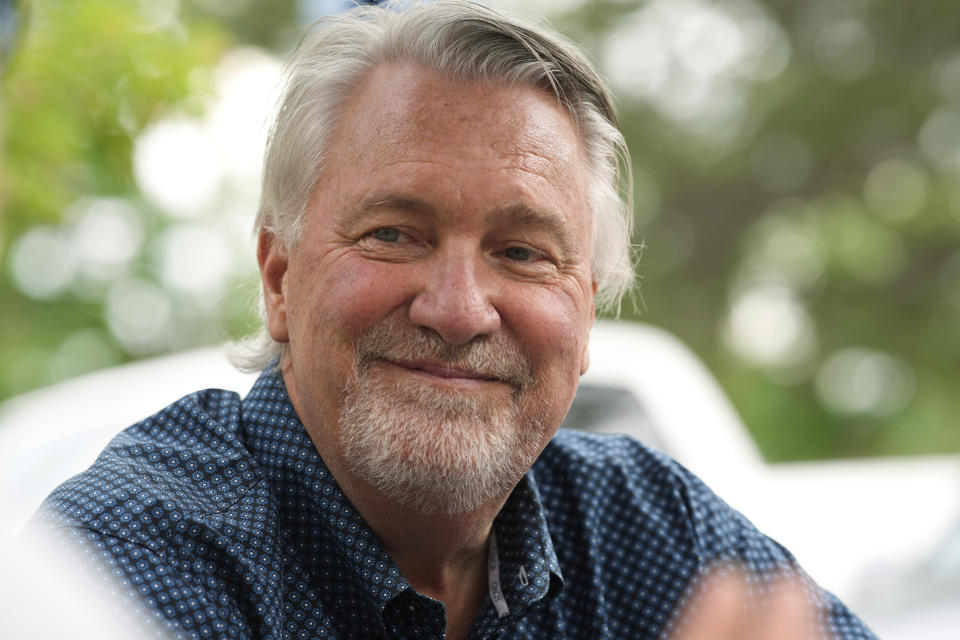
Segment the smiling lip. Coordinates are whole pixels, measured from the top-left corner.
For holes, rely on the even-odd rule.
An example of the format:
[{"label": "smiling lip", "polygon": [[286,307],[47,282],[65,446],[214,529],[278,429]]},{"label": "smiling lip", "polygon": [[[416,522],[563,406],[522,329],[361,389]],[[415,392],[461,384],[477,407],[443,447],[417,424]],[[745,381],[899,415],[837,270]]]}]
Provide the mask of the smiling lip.
[{"label": "smiling lip", "polygon": [[498,381],[497,377],[466,369],[459,368],[442,362],[400,361],[394,361],[390,360],[389,363],[401,368],[406,369],[415,373],[419,373],[450,380],[493,381]]}]

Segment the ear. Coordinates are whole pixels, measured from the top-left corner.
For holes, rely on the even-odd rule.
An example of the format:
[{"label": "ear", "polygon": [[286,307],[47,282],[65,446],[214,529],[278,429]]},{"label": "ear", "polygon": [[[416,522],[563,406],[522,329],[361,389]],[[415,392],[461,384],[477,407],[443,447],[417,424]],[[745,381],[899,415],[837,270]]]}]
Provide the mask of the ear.
[{"label": "ear", "polygon": [[590,314],[589,323],[587,333],[583,343],[583,347],[581,355],[581,366],[580,375],[585,374],[589,367],[590,362],[589,347],[590,330],[593,327],[595,319],[595,306],[594,301],[598,286],[595,281],[592,286],[594,297],[591,299],[589,312]]},{"label": "ear", "polygon": [[285,295],[286,276],[288,265],[288,256],[287,251],[280,239],[265,227],[261,227],[258,238],[257,256],[262,283],[267,325],[268,332],[275,341],[281,343],[289,343],[289,333],[287,323],[287,313]]}]

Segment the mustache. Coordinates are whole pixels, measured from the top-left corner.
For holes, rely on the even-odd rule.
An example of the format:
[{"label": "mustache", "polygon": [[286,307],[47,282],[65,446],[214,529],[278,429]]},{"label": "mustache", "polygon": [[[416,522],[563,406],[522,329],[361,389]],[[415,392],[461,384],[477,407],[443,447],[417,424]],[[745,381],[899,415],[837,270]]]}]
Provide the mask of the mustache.
[{"label": "mustache", "polygon": [[397,362],[436,361],[451,367],[467,371],[479,377],[502,381],[520,390],[528,388],[535,383],[535,373],[532,358],[511,338],[502,332],[488,336],[478,336],[463,344],[450,344],[431,329],[403,324],[391,319],[377,325],[357,338],[354,345],[358,370],[362,373],[366,372],[374,360],[385,360]]}]

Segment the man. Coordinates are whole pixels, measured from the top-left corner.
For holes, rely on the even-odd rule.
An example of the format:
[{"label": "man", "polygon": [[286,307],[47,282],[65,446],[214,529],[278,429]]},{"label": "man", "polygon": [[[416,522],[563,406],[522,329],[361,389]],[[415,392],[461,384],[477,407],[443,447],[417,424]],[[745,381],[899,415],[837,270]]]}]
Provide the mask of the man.
[{"label": "man", "polygon": [[[629,191],[621,188],[628,158],[605,86],[584,58],[560,37],[470,4],[438,2],[399,8],[359,8],[317,24],[293,54],[266,155],[258,231],[266,331],[246,363],[265,370],[246,399],[214,389],[193,394],[119,435],[90,470],[62,486],[46,501],[40,522],[119,578],[118,594],[152,629],[185,637],[260,638],[515,638],[655,638],[674,630],[678,637],[715,637],[720,618],[731,615],[729,637],[768,633],[777,627],[742,628],[741,610],[769,611],[763,618],[805,636],[872,637],[846,609],[800,574],[789,554],[760,534],[675,463],[630,440],[557,432],[588,363],[588,339],[596,302],[615,306],[631,283]],[[715,567],[727,587],[691,588]],[[806,600],[823,606],[823,614],[812,614]]]}]

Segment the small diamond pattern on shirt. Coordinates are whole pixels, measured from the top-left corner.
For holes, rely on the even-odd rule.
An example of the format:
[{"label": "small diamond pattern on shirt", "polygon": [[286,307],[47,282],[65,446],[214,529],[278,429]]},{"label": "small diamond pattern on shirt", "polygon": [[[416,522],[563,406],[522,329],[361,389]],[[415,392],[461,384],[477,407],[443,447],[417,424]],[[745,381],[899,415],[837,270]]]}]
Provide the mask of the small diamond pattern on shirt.
[{"label": "small diamond pattern on shirt", "polygon": [[[232,392],[209,390],[192,394],[118,435],[89,470],[63,484],[48,498],[30,527],[74,545],[126,618],[140,621],[148,635],[179,638],[280,639],[313,638],[443,638],[445,623],[443,604],[414,591],[332,477],[294,411],[280,375],[267,370],[244,400]],[[471,638],[658,638],[665,632],[694,577],[722,561],[738,561],[756,575],[760,584],[776,570],[797,570],[792,557],[714,495],[678,464],[630,439],[561,431],[518,485],[495,521],[502,589],[510,614],[500,619],[488,597],[471,630]],[[811,597],[824,597],[828,611],[819,628],[823,637],[874,638],[842,604],[810,583]]]}]

